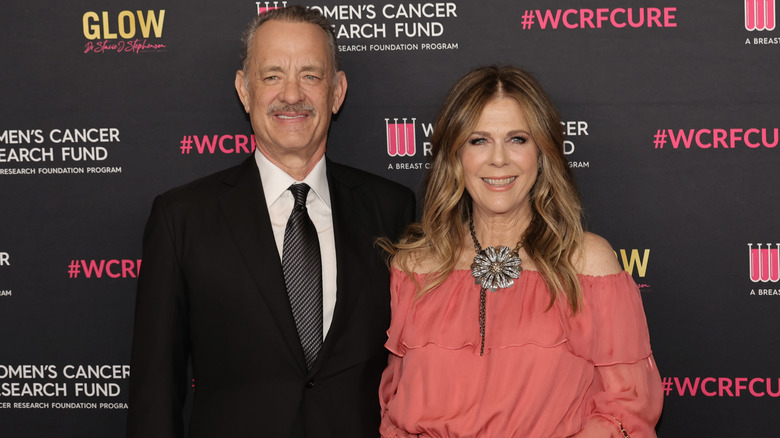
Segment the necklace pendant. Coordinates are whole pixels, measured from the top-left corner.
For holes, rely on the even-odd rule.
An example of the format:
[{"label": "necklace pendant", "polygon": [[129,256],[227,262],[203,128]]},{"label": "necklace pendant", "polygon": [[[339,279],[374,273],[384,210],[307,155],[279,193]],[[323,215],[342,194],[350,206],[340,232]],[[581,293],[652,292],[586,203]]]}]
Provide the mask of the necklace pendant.
[{"label": "necklace pendant", "polygon": [[486,248],[477,254],[474,258],[471,267],[472,275],[475,279],[475,283],[480,285],[489,291],[494,292],[501,288],[507,288],[514,285],[514,279],[518,278],[522,269],[521,265],[522,261],[516,252],[505,246],[498,247],[500,248],[490,247]]}]

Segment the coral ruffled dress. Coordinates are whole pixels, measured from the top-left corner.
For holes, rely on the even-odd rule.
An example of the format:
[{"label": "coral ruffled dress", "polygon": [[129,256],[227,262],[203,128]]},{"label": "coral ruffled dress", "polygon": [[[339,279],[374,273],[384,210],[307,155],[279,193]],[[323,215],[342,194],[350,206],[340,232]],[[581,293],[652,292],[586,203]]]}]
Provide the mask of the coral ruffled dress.
[{"label": "coral ruffled dress", "polygon": [[660,377],[652,357],[647,326],[639,291],[631,276],[625,272],[601,277],[579,276],[583,295],[583,310],[572,318],[567,304],[559,300],[548,310],[549,294],[541,275],[535,271],[524,270],[511,288],[487,293],[485,351],[480,357],[479,312],[479,289],[468,270],[455,270],[441,286],[415,302],[415,283],[405,274],[394,267],[391,274],[392,318],[386,345],[391,353],[379,390],[382,413],[381,436],[404,438],[412,436],[460,438],[473,437],[568,437],[580,432],[585,436],[604,436],[604,432],[587,434],[589,428],[607,423],[610,435],[621,436],[618,420],[632,438],[653,437],[663,400]]}]

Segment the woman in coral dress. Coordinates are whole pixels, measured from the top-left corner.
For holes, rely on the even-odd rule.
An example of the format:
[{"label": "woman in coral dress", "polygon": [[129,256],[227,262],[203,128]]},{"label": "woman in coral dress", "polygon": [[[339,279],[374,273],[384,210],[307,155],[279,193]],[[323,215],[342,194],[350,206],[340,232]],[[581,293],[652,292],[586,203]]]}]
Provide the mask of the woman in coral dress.
[{"label": "woman in coral dress", "polygon": [[582,230],[580,201],[563,151],[563,136],[559,115],[537,81],[520,68],[495,66],[478,69],[461,78],[450,91],[437,118],[432,139],[434,156],[427,184],[422,221],[411,227],[399,243],[382,242],[392,255],[392,319],[386,346],[390,353],[379,391],[382,414],[380,432],[383,437],[524,437],[654,437],[663,402],[661,379],[653,358],[641,297],[632,277],[622,271],[607,240]]}]

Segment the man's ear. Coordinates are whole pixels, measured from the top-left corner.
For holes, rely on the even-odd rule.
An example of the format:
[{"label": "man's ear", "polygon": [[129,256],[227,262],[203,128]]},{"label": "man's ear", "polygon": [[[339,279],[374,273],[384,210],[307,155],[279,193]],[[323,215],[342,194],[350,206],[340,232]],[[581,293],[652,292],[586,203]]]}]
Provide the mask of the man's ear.
[{"label": "man's ear", "polygon": [[339,110],[344,101],[347,90],[347,82],[345,74],[343,71],[339,71],[337,74],[336,84],[333,89],[333,99],[332,113],[336,114]]},{"label": "man's ear", "polygon": [[250,105],[250,100],[249,91],[247,85],[247,78],[245,73],[243,70],[239,70],[236,72],[235,83],[235,87],[239,97],[244,107],[245,112],[249,113]]}]

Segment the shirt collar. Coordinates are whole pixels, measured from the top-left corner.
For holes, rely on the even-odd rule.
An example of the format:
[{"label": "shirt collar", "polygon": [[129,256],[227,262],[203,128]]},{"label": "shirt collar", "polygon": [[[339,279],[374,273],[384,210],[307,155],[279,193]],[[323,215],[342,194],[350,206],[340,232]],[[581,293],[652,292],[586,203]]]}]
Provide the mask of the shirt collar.
[{"label": "shirt collar", "polygon": [[326,165],[326,161],[323,156],[317,163],[303,181],[298,181],[282,170],[273,163],[258,150],[256,148],[255,153],[255,160],[260,173],[262,185],[267,206],[271,205],[281,196],[285,193],[292,184],[304,182],[309,185],[311,189],[320,200],[330,209],[331,207],[331,202],[327,179]]}]

